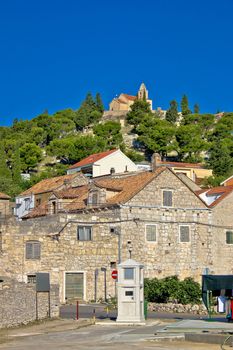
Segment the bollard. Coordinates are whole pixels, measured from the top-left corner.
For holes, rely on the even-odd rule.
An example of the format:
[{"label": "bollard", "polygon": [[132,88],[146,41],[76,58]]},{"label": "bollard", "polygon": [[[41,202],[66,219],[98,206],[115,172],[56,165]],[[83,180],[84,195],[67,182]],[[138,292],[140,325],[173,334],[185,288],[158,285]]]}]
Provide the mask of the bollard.
[{"label": "bollard", "polygon": [[79,318],[79,301],[77,301],[76,308],[76,320],[80,319]]},{"label": "bollard", "polygon": [[93,322],[95,325],[96,318],[95,311],[95,307],[93,310]]}]

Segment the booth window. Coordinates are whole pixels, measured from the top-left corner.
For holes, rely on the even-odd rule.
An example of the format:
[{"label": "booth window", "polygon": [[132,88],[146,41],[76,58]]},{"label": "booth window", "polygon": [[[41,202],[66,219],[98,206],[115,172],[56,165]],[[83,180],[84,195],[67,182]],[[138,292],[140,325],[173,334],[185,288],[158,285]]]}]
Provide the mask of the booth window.
[{"label": "booth window", "polygon": [[40,259],[41,251],[41,245],[39,241],[29,241],[27,242],[26,243],[26,259]]},{"label": "booth window", "polygon": [[229,244],[233,244],[233,231],[226,231],[226,243]]},{"label": "booth window", "polygon": [[163,206],[170,207],[172,206],[172,191],[170,190],[163,190]]},{"label": "booth window", "polygon": [[134,278],[134,268],[124,268],[124,279],[127,280],[133,280]]},{"label": "booth window", "polygon": [[150,242],[155,242],[157,241],[156,232],[156,225],[152,224],[148,224],[147,226],[146,224],[146,240]]},{"label": "booth window", "polygon": [[77,239],[80,241],[88,241],[92,240],[92,227],[90,226],[78,226],[77,235]]},{"label": "booth window", "polygon": [[180,242],[184,243],[189,242],[190,242],[190,230],[189,226],[185,225],[186,226],[180,226]]}]

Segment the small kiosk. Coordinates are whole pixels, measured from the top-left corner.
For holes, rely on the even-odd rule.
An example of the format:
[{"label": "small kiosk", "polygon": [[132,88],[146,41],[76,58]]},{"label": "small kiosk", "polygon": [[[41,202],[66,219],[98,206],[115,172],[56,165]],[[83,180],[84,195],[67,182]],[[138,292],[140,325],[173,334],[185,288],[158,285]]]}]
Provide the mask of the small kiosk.
[{"label": "small kiosk", "polygon": [[214,296],[218,297],[218,312],[222,313],[226,312],[226,317],[229,321],[233,320],[233,275],[202,275],[202,298],[205,305],[209,314],[209,317],[211,317],[211,297]]},{"label": "small kiosk", "polygon": [[143,265],[137,262],[132,259],[129,259],[118,265],[118,279],[117,284],[118,306],[118,314],[116,322],[127,323],[132,323],[145,324],[144,309],[144,284],[143,269]]}]

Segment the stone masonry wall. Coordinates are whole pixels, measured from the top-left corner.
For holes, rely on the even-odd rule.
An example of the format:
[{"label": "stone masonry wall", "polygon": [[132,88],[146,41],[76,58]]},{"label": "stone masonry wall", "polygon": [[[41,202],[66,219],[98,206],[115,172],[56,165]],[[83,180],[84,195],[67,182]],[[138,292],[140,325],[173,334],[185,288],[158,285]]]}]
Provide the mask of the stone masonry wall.
[{"label": "stone masonry wall", "polygon": [[[229,198],[218,213],[217,208],[210,209],[175,175],[168,171],[164,171],[159,177],[155,179],[129,201],[118,208],[90,210],[71,214],[60,214],[19,222],[12,220],[2,226],[2,250],[0,254],[0,274],[25,282],[27,281],[27,275],[39,272],[49,272],[51,283],[59,285],[59,295],[61,303],[66,301],[66,273],[82,273],[84,280],[83,300],[100,299],[104,297],[104,272],[102,268],[106,268],[107,288],[107,297],[115,296],[115,282],[111,277],[112,270],[116,268],[115,264],[119,260],[118,251],[119,235],[111,231],[111,227],[115,227],[121,238],[120,243],[121,256],[123,261],[129,258],[128,245],[132,245],[132,258],[144,264],[145,277],[151,278],[155,277],[162,278],[167,276],[176,275],[181,279],[191,276],[200,283],[202,273],[206,267],[210,267],[211,273],[226,274],[233,273],[231,265],[233,250],[233,245],[226,245],[225,239],[224,216],[228,215],[227,222],[228,226],[232,225],[233,219],[231,214],[233,203],[233,198]],[[41,259],[26,259],[25,252],[25,245],[28,240],[38,240],[41,244]],[[77,236],[77,229],[79,225],[92,225],[92,239],[88,241],[78,241]],[[173,193],[173,207],[162,207],[162,189],[170,189]],[[185,243],[180,242],[179,231],[180,225],[188,225],[190,229],[190,241]],[[150,242],[146,240],[146,224],[156,224],[156,242]],[[97,292],[95,296],[95,276],[97,276]]]},{"label": "stone masonry wall", "polygon": [[[48,317],[49,313],[48,293],[43,292],[37,293],[37,310],[36,307],[36,296],[35,287],[24,283],[20,283],[9,279],[0,283],[0,328],[10,327],[17,326],[21,324],[26,324],[30,322],[35,321],[36,319],[40,320]],[[50,312],[52,317],[59,317],[59,299],[58,286],[51,286],[50,299],[51,308]]]}]

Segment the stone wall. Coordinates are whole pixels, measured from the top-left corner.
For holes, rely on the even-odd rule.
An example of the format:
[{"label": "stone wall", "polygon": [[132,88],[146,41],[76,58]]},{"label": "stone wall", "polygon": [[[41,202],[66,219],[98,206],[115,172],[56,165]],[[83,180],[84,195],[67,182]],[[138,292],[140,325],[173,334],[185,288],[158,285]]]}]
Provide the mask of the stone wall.
[{"label": "stone wall", "polygon": [[[49,315],[49,307],[48,292],[37,292],[37,304],[36,301],[36,295],[35,286],[30,285],[12,280],[0,278],[4,281],[0,283],[0,328],[11,327],[17,326],[21,324],[26,324],[33,321],[47,318]],[[50,317],[59,317],[59,291],[58,286],[52,284],[50,295]]]},{"label": "stone wall", "polygon": [[206,307],[202,304],[198,305],[186,304],[188,305],[169,303],[148,303],[148,311],[152,311],[160,313],[184,313],[193,314],[204,315],[208,315],[208,313]]}]

